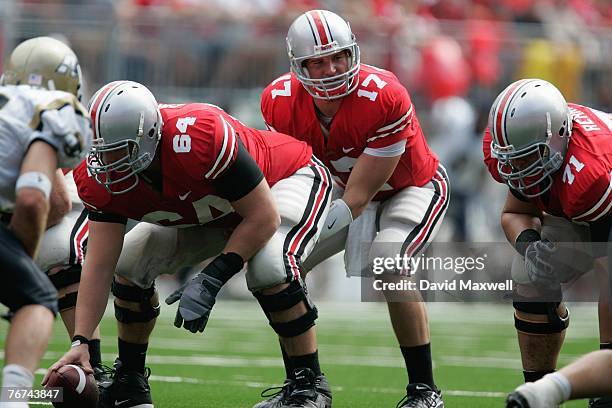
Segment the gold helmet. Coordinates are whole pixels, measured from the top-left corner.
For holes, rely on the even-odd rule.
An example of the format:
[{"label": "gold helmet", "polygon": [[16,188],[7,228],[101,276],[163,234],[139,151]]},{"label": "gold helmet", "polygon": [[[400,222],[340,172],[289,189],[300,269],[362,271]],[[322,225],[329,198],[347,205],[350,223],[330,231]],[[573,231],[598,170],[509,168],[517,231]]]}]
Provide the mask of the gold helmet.
[{"label": "gold helmet", "polygon": [[18,85],[25,84],[45,88],[51,90],[60,90],[74,94],[81,102],[81,70],[75,53],[66,45],[60,41],[50,37],[43,36],[30,39],[23,42],[14,49],[8,60],[3,74],[0,80],[0,85]]}]

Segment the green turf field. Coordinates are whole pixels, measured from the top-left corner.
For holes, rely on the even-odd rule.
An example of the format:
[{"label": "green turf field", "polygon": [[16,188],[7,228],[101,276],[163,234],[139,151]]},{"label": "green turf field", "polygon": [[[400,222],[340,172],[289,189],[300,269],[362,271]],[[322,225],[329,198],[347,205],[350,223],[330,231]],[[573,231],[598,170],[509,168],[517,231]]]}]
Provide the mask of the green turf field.
[{"label": "green turf field", "polygon": [[[159,320],[149,347],[148,364],[152,370],[151,383],[155,407],[250,407],[259,400],[260,390],[283,381],[283,371],[275,337],[256,302],[221,301],[217,304],[204,334],[193,334],[172,326],[174,307],[166,307]],[[448,304],[428,304],[433,344],[434,369],[438,385],[443,389],[446,407],[503,407],[504,395],[522,380],[510,305]],[[393,407],[402,396],[406,375],[401,356],[392,335],[385,304],[318,302],[319,312],[318,330],[320,361],[333,389],[335,407]],[[572,320],[562,353],[561,364],[566,364],[580,355],[598,347],[595,304],[572,305]],[[115,325],[108,307],[103,324],[102,358],[110,365],[116,354]],[[47,367],[67,349],[68,341],[59,321],[42,366]],[[586,400],[565,405],[567,407],[586,407]],[[1,322],[0,333],[6,333],[7,323]],[[43,370],[39,370],[37,381],[42,377]]]}]

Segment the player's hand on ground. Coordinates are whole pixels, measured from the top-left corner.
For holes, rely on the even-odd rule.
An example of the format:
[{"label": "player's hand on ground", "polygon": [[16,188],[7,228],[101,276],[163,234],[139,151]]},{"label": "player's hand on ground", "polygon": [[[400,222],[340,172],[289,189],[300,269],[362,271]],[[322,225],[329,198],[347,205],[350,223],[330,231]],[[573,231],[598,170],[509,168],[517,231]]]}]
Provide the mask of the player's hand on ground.
[{"label": "player's hand on ground", "polygon": [[90,357],[87,345],[78,345],[80,346],[73,347],[61,358],[49,368],[42,381],[42,385],[45,385],[48,381],[52,372],[57,370],[62,367],[69,364],[74,364],[78,365],[83,368],[84,374],[93,374],[93,370],[89,362]]}]

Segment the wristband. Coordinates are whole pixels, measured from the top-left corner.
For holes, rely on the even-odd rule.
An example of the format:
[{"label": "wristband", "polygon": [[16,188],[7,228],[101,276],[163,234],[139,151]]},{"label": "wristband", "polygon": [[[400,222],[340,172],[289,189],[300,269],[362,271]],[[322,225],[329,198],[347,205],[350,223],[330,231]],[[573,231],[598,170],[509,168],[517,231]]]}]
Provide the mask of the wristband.
[{"label": "wristband", "polygon": [[541,236],[539,232],[533,229],[526,229],[521,232],[517,237],[515,243],[515,248],[520,255],[525,256],[525,253],[530,243],[541,240]]},{"label": "wristband", "polygon": [[76,347],[81,345],[84,344],[89,346],[90,340],[85,337],[81,335],[74,335],[71,341],[71,347]]}]

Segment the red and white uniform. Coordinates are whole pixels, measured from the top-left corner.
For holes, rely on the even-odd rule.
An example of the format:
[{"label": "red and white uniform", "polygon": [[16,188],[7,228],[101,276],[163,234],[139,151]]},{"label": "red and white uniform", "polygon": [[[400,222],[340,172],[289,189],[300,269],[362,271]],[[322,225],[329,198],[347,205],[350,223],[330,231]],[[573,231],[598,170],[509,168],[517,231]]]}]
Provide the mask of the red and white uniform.
[{"label": "red and white uniform", "polygon": [[[610,114],[595,110],[588,107],[569,103],[573,123],[572,133],[563,164],[557,172],[552,175],[552,185],[549,192],[537,197],[529,199],[537,208],[546,213],[557,217],[561,217],[574,222],[587,223],[598,221],[611,214],[612,208],[612,118]],[[500,183],[504,183],[498,173],[496,159],[491,157],[491,147],[492,135],[487,127],[483,141],[484,160],[493,178]]]},{"label": "red and white uniform", "polygon": [[264,91],[261,98],[261,109],[265,122],[271,129],[294,136],[312,146],[314,155],[325,163],[341,186],[345,186],[353,166],[363,152],[376,156],[378,151],[387,149],[405,140],[405,149],[394,173],[373,199],[377,201],[387,198],[404,188],[411,186],[422,186],[428,183],[436,173],[439,162],[437,157],[428,147],[409,95],[392,72],[362,64],[358,77],[359,85],[356,90],[343,98],[341,107],[334,116],[327,137],[323,132],[315,110],[312,98],[293,74],[286,74],[273,81]]},{"label": "red and white uniform", "polygon": [[162,189],[158,191],[142,179],[134,189],[122,194],[112,195],[89,174],[83,162],[75,171],[75,179],[81,199],[90,211],[90,217],[97,221],[105,219],[91,216],[97,213],[144,221],[127,233],[117,269],[118,273],[143,288],[149,287],[157,276],[163,273],[173,273],[185,266],[190,266],[216,255],[222,250],[236,222],[227,224],[214,221],[233,212],[230,202],[222,197],[215,187],[215,181],[234,163],[240,142],[258,165],[271,188],[281,216],[281,226],[268,244],[249,260],[247,282],[250,289],[255,291],[299,278],[300,261],[309,254],[317,239],[328,209],[331,193],[331,176],[326,168],[315,159],[309,146],[286,135],[274,132],[251,129],[216,106],[208,104],[195,103],[183,105],[160,105],[163,122],[162,135],[158,149],[161,161]]},{"label": "red and white uniform", "polygon": [[162,136],[158,150],[161,158],[162,180],[162,191],[157,191],[148,184],[141,181],[133,191],[113,196],[88,175],[85,162],[75,169],[74,175],[80,196],[86,206],[92,211],[116,214],[129,218],[166,226],[184,226],[204,224],[233,211],[229,202],[218,195],[212,182],[235,161],[240,140],[261,169],[270,187],[310,163],[311,150],[307,145],[282,134],[257,130],[249,128],[214,105],[194,103],[184,105],[160,106],[163,120]]},{"label": "red and white uniform", "polygon": [[[294,74],[286,74],[273,81],[264,91],[261,98],[261,110],[268,128],[288,134],[311,145],[314,155],[319,158],[329,167],[339,188],[334,188],[334,198],[341,197],[353,167],[362,153],[380,157],[401,157],[395,171],[375,196],[365,212],[349,226],[348,235],[338,234],[318,244],[305,267],[310,268],[331,255],[345,249],[345,261],[348,275],[362,275],[372,273],[362,269],[367,266],[361,259],[380,257],[393,257],[400,253],[415,256],[426,249],[437,233],[449,203],[449,185],[446,173],[435,154],[428,147],[409,95],[393,73],[371,66],[362,64],[357,79],[358,87],[342,99],[342,104],[328,126],[321,125],[313,100]],[[360,254],[364,241],[373,243],[368,254]]]}]

